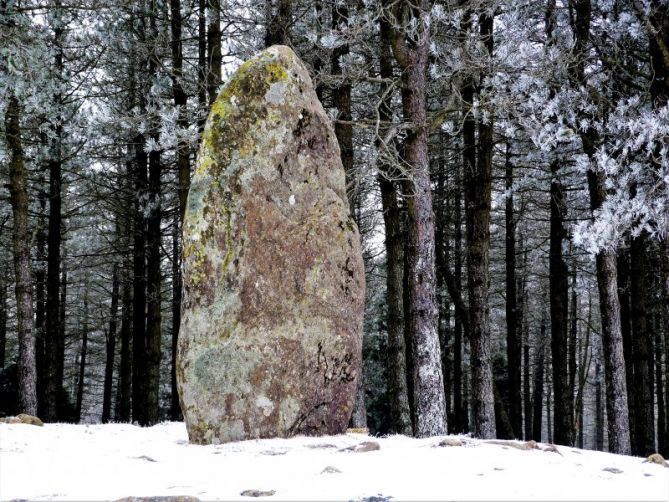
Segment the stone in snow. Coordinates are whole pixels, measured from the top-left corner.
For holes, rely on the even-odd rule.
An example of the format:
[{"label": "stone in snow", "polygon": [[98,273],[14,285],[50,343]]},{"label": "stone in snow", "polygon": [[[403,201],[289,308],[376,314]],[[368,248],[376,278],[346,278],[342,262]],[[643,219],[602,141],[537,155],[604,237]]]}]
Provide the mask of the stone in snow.
[{"label": "stone in snow", "polygon": [[191,442],[205,444],[248,439],[344,433],[354,404],[357,377],[360,371],[364,288],[364,274],[357,227],[350,217],[338,144],[331,124],[316,95],[304,65],[288,47],[273,46],[241,65],[214,102],[205,128],[188,199],[183,232],[184,243],[183,262],[184,294],[177,357],[177,378],[181,403]]}]

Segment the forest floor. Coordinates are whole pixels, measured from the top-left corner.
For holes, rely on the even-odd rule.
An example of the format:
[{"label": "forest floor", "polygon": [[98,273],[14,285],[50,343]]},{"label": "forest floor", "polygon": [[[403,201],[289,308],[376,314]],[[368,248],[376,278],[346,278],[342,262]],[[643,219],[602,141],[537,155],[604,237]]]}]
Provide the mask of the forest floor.
[{"label": "forest floor", "polygon": [[543,444],[512,442],[485,442],[462,436],[452,436],[423,439],[395,436],[377,438],[355,433],[337,436],[260,440],[205,446],[189,445],[184,424],[172,422],[146,428],[125,424],[91,425],[48,424],[44,426],[0,424],[0,500],[24,499],[37,500],[114,500],[131,496],[167,496],[188,495],[203,500],[247,500],[259,496],[266,500],[366,500],[371,502],[415,500],[669,500],[669,468],[638,458]]}]

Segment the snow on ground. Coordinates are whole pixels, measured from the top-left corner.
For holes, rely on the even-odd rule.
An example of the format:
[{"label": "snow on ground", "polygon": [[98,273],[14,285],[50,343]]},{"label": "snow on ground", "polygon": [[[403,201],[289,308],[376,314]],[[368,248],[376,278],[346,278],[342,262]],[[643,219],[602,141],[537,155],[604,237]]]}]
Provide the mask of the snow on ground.
[{"label": "snow on ground", "polygon": [[[539,449],[523,450],[462,437],[464,446],[437,446],[443,438],[414,439],[402,436],[372,438],[359,434],[323,437],[259,440],[207,446],[189,445],[184,423],[164,423],[147,429],[125,424],[91,425],[48,424],[44,426],[0,424],[0,499],[113,500],[128,496],[189,495],[204,500],[251,500],[241,494],[247,490],[268,492],[263,500],[357,500],[373,497],[377,500],[669,500],[669,468],[645,462],[640,459],[558,446],[559,453]],[[358,452],[344,450],[365,441],[376,441],[380,450]]]}]

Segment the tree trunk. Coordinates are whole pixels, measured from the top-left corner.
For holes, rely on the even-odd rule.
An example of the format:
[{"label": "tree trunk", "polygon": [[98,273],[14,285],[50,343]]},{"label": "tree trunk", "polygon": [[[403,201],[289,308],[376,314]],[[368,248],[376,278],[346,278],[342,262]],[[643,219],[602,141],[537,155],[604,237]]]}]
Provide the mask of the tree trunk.
[{"label": "tree trunk", "polygon": [[221,75],[222,69],[221,30],[221,13],[220,0],[208,0],[209,22],[207,32],[207,58],[209,65],[207,76],[207,91],[209,99],[209,106],[211,107],[216,99],[219,87],[222,81]]},{"label": "tree trunk", "polygon": [[[173,241],[172,294],[172,318],[171,383],[170,418],[175,421],[180,420],[181,416],[176,380],[176,350],[180,324],[181,298],[181,251],[179,235],[180,235],[185,211],[190,180],[190,160],[189,145],[187,141],[181,139],[177,146],[177,155],[179,210],[179,214],[174,227]],[[170,0],[171,20],[171,47],[173,66],[172,78],[174,103],[178,110],[177,126],[182,130],[187,129],[188,125],[187,112],[187,96],[182,85],[183,71],[182,26],[181,0]]]},{"label": "tree trunk", "polygon": [[521,365],[521,346],[518,328],[518,319],[516,264],[516,223],[514,209],[513,182],[513,165],[511,161],[510,147],[507,142],[506,149],[505,176],[506,200],[505,208],[506,238],[505,258],[506,266],[506,313],[507,335],[507,371],[508,379],[507,383],[509,403],[509,418],[515,438],[522,438],[522,430]]},{"label": "tree trunk", "polygon": [[647,456],[655,452],[654,398],[653,397],[651,344],[646,296],[648,287],[646,279],[647,269],[647,235],[643,233],[639,236],[632,239],[630,247],[630,261],[631,265],[630,282],[630,297],[634,299],[631,305],[631,316],[633,347],[634,381],[634,398],[635,436],[636,450],[631,452],[635,455]]},{"label": "tree trunk", "polygon": [[[407,382],[406,347],[404,336],[404,302],[403,295],[404,253],[401,209],[398,202],[398,192],[397,183],[392,181],[395,176],[388,163],[380,163],[378,181],[381,194],[385,233],[386,265],[386,320],[388,336],[388,384],[390,412],[393,432],[406,435],[413,434]],[[380,23],[380,42],[379,53],[380,75],[382,79],[393,79],[392,55],[390,51],[391,30],[388,22],[382,19]],[[381,101],[379,107],[379,117],[382,123],[392,120],[390,84],[383,83],[380,89]],[[377,148],[386,148],[381,142],[377,142]]]},{"label": "tree trunk", "polygon": [[562,184],[558,177],[559,165],[555,160],[551,165],[550,214],[550,255],[549,260],[550,288],[551,342],[552,368],[555,410],[554,431],[554,439],[557,444],[568,446],[573,446],[572,422],[573,418],[573,396],[569,389],[568,341],[568,270],[563,255],[563,242],[567,236],[564,221],[566,209]]},{"label": "tree trunk", "polygon": [[290,33],[292,22],[292,0],[266,0],[266,13],[267,21],[265,37],[265,47],[269,47],[273,45],[290,45]]},{"label": "tree trunk", "polygon": [[534,377],[533,406],[533,412],[532,439],[537,442],[542,442],[542,411],[543,399],[544,377],[545,351],[544,345],[546,341],[546,329],[545,320],[542,319],[541,325],[540,336],[536,350],[534,365]]},{"label": "tree trunk", "polygon": [[604,425],[602,395],[601,384],[600,365],[599,360],[596,364],[595,381],[595,396],[596,400],[595,407],[595,449],[598,451],[604,451]]},{"label": "tree trunk", "polygon": [[[36,252],[36,262],[33,270],[35,285],[34,291],[35,299],[35,342],[37,381],[36,385],[38,405],[38,415],[47,421],[45,407],[47,400],[45,389],[45,383],[49,378],[49,369],[45,348],[45,324],[46,304],[45,285],[46,274],[45,265],[47,260],[46,251],[45,217],[46,207],[46,194],[43,188],[44,178],[41,174],[38,181],[38,194],[39,212],[37,226],[35,234]],[[46,135],[42,134],[39,138],[46,141]]]},{"label": "tree trunk", "polygon": [[[630,274],[629,249],[620,249],[617,254],[618,294],[619,295],[621,328],[625,366],[626,381],[627,389],[634,389],[634,362],[633,345],[630,310],[631,303],[630,290]],[[631,450],[633,452],[637,451],[636,440],[636,428],[635,413],[637,393],[632,393],[629,397],[628,403],[629,409],[628,415],[629,419]]]},{"label": "tree trunk", "polygon": [[[474,435],[481,438],[492,438],[496,437],[492,368],[491,358],[492,354],[490,334],[488,297],[489,283],[490,214],[491,208],[491,199],[493,131],[491,118],[488,123],[478,122],[478,153],[475,164],[471,163],[474,157],[473,144],[473,129],[466,131],[467,123],[462,127],[465,138],[465,201],[466,205],[469,311],[471,357],[472,401],[474,420]],[[493,17],[486,15],[480,15],[480,37],[491,56],[493,48]],[[473,99],[473,93],[468,90],[467,96],[463,93],[463,99]],[[471,106],[471,100],[465,104]]]},{"label": "tree trunk", "polygon": [[[144,363],[146,370],[146,413],[145,422],[140,421],[140,425],[153,425],[160,421],[159,406],[161,348],[161,295],[162,289],[161,266],[161,223],[162,219],[161,196],[161,152],[154,147],[149,153],[149,164],[147,226],[146,244],[147,250],[147,290],[146,351]],[[152,0],[151,5],[152,16],[150,22],[151,44],[158,44],[158,34],[155,17],[157,13],[156,0]],[[151,119],[151,138],[154,145],[160,145],[160,118],[154,115]],[[154,80],[158,67],[158,61],[152,55],[148,62],[148,75]]]},{"label": "tree trunk", "polygon": [[19,101],[14,95],[10,94],[5,115],[5,135],[9,156],[8,166],[10,199],[13,215],[13,250],[15,277],[16,315],[16,326],[19,344],[18,379],[19,407],[22,412],[33,415],[37,414],[35,337],[33,319],[31,256],[30,255],[30,234],[28,228],[28,217],[29,205],[27,189],[27,176],[24,164],[24,155],[21,134],[20,113],[21,113]]},{"label": "tree trunk", "polygon": [[[456,433],[464,433],[468,432],[467,410],[463,402],[463,313],[456,309],[454,323],[453,368],[453,397],[454,417],[455,421],[452,431]],[[463,255],[462,246],[462,205],[461,190],[462,182],[461,167],[456,165],[454,183],[457,188],[454,199],[454,280],[457,291],[462,291],[462,259]]]},{"label": "tree trunk", "polygon": [[198,0],[198,66],[197,81],[199,113],[198,116],[198,131],[200,135],[202,134],[208,113],[207,98],[207,78],[208,74],[207,69],[207,40],[206,17],[206,12],[207,0]]},{"label": "tree trunk", "polygon": [[81,423],[81,418],[82,408],[84,387],[85,371],[87,354],[88,334],[88,286],[85,284],[84,301],[84,317],[82,325],[82,342],[80,352],[79,368],[77,388],[75,411],[76,417],[76,423]]},{"label": "tree trunk", "polygon": [[410,169],[410,181],[406,184],[412,196],[407,201],[409,243],[407,249],[410,308],[409,323],[413,343],[414,371],[414,396],[416,420],[415,434],[419,437],[424,437],[442,434],[447,432],[443,380],[437,325],[434,235],[434,221],[427,146],[427,123],[426,108],[427,68],[429,49],[428,8],[426,0],[421,0],[415,19],[418,32],[418,40],[407,41],[407,33],[394,31],[392,38],[392,46],[395,57],[403,71],[403,86],[402,98],[404,117],[412,123],[412,128],[407,134],[404,144],[404,159]]},{"label": "tree trunk", "polygon": [[569,375],[568,392],[571,405],[571,421],[572,445],[576,438],[576,416],[574,394],[576,387],[577,363],[578,323],[577,300],[577,280],[576,263],[574,262],[572,266],[571,277],[571,290],[570,311],[569,316],[570,320],[569,331],[568,356]]},{"label": "tree trunk", "polygon": [[654,328],[655,338],[654,346],[655,350],[655,378],[657,405],[657,439],[658,437],[657,451],[663,455],[669,454],[669,438],[666,433],[666,425],[667,419],[664,398],[664,385],[667,380],[663,377],[662,364],[662,354],[663,350],[662,335],[659,321]]},{"label": "tree trunk", "polygon": [[[631,452],[625,369],[622,340],[615,251],[605,249],[599,251],[596,256],[596,270],[600,301],[600,309],[602,333],[602,343],[604,364],[609,442],[609,451],[620,454],[627,454]],[[584,83],[586,54],[590,44],[591,0],[573,0],[574,16],[573,30],[575,37],[574,52],[577,58],[577,64],[572,67],[570,76],[573,86],[578,87]],[[593,165],[587,172],[591,211],[593,215],[602,207],[607,195],[604,176],[601,172],[594,170],[594,160],[599,142],[598,133],[591,126],[579,131],[584,151]]]},{"label": "tree trunk", "polygon": [[119,268],[116,263],[113,268],[112,277],[112,289],[109,326],[106,338],[106,352],[105,375],[103,387],[103,404],[101,422],[105,423],[109,422],[111,418],[111,408],[114,362],[115,358],[116,344],[117,317],[119,297]]},{"label": "tree trunk", "polygon": [[132,373],[132,347],[131,343],[132,333],[132,328],[131,324],[133,315],[132,311],[133,301],[132,296],[131,263],[131,258],[126,254],[123,271],[123,275],[121,299],[121,328],[120,335],[121,345],[120,354],[119,377],[117,400],[117,413],[116,420],[120,422],[130,422],[131,418],[131,395]]},{"label": "tree trunk", "polygon": [[5,271],[6,269],[6,265],[4,261],[0,261],[0,269],[1,267],[0,276],[0,369],[4,368],[6,356],[7,314],[8,309],[7,302],[7,279]]}]

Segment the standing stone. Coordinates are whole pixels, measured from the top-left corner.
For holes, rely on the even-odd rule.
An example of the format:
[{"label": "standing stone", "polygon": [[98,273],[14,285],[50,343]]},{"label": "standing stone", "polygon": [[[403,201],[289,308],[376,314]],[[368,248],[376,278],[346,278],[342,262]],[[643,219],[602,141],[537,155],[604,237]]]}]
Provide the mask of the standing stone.
[{"label": "standing stone", "polygon": [[334,130],[316,95],[306,68],[289,48],[275,45],[243,64],[220,93],[211,110],[202,138],[196,169],[190,189],[184,223],[184,297],[177,358],[177,376],[181,404],[191,442],[203,444],[258,438],[344,433],[353,408],[357,379],[361,369],[362,320],[364,296],[364,273],[357,228],[349,215],[344,174]]}]

